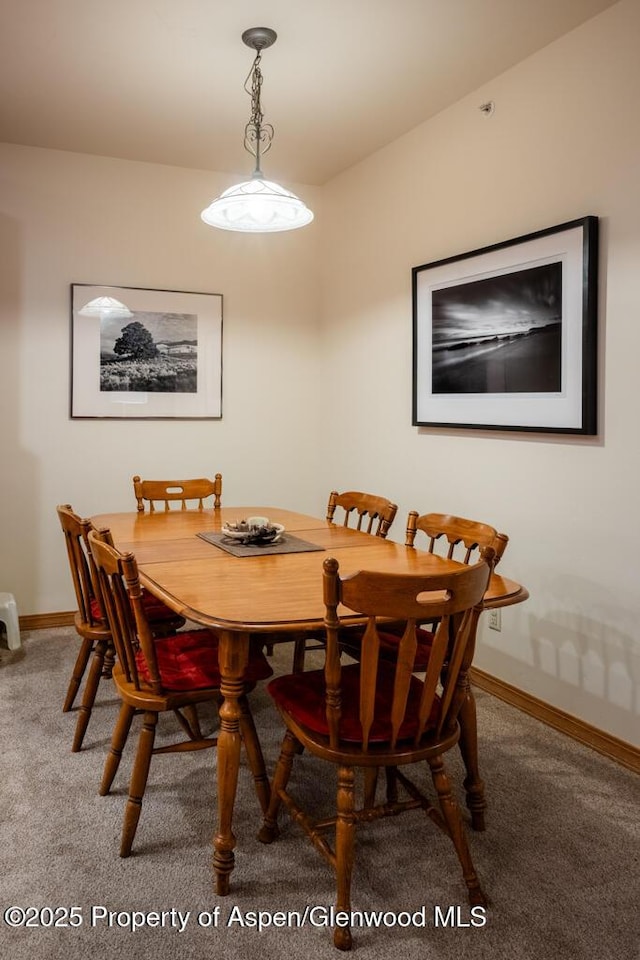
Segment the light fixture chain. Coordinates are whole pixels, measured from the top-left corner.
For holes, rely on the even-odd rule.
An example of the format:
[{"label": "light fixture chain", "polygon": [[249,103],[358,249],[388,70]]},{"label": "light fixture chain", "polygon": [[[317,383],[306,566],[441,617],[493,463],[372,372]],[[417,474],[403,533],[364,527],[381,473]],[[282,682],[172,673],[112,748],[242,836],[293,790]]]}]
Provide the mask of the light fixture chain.
[{"label": "light fixture chain", "polygon": [[251,98],[251,113],[249,121],[245,127],[244,147],[256,160],[256,169],[253,176],[261,173],[260,166],[260,157],[270,149],[274,133],[273,125],[263,123],[264,116],[261,103],[261,90],[263,79],[260,68],[261,52],[258,51],[249,74],[245,82],[245,89]]}]

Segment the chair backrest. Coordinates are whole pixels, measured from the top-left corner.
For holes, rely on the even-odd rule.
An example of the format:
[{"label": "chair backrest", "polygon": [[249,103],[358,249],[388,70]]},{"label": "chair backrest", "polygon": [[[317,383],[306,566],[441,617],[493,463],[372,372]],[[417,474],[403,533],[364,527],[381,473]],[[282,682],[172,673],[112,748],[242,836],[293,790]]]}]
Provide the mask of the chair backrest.
[{"label": "chair backrest", "polygon": [[[142,591],[136,559],[132,553],[122,553],[116,549],[108,529],[92,529],[87,537],[95,566],[105,610],[119,663],[128,681],[138,689],[145,687],[156,693],[162,693],[163,689],[158,668],[153,636],[145,612],[142,600]],[[140,650],[143,654],[149,679],[141,677],[137,657]]]},{"label": "chair backrest", "polygon": [[65,539],[69,564],[80,618],[83,623],[91,627],[104,624],[102,620],[102,607],[97,588],[95,568],[89,546],[88,535],[92,528],[92,522],[77,515],[69,504],[62,504],[56,508]]},{"label": "chair backrest", "polygon": [[479,558],[483,547],[492,547],[495,554],[493,562],[494,568],[502,556],[508,543],[508,536],[487,524],[455,516],[437,513],[431,513],[420,516],[417,511],[411,511],[408,516],[406,532],[406,546],[413,547],[417,531],[421,531],[429,538],[428,551],[468,564]]},{"label": "chair backrest", "polygon": [[137,475],[133,477],[134,493],[137,500],[137,508],[139,512],[144,512],[145,508],[144,501],[149,502],[149,512],[155,512],[155,502],[164,502],[164,510],[169,512],[171,502],[180,502],[182,510],[186,510],[188,501],[198,500],[198,509],[204,509],[204,499],[210,496],[214,497],[214,510],[221,507],[222,481],[222,475],[218,472],[213,480],[202,478],[183,480],[143,480]]},{"label": "chair backrest", "polygon": [[332,490],[329,497],[326,520],[334,523],[334,514],[337,506],[344,510],[343,526],[350,526],[350,519],[356,520],[355,528],[362,531],[364,523],[364,532],[385,538],[394,519],[397,511],[397,505],[382,497],[357,491],[349,491],[341,493]]},{"label": "chair backrest", "polygon": [[[420,576],[364,571],[340,579],[337,559],[329,558],[324,561],[324,587],[326,646],[325,678],[326,684],[326,711],[332,748],[354,738],[343,729],[342,719],[345,693],[341,688],[341,671],[339,637],[341,622],[336,611],[339,605],[368,618],[362,637],[360,662],[359,717],[363,752],[367,752],[371,743],[382,738],[393,750],[400,740],[418,746],[426,733],[439,736],[455,729],[457,716],[464,697],[464,688],[457,682],[461,669],[468,669],[473,652],[473,642],[482,599],[488,583],[494,557],[493,548],[486,547],[479,562],[453,571]],[[421,621],[438,619],[438,623],[423,684],[413,675],[417,643],[416,628]],[[406,623],[394,663],[379,659],[380,641],[377,618],[384,618],[379,627],[383,630],[388,618]],[[386,728],[380,729],[382,710],[387,721]]]}]

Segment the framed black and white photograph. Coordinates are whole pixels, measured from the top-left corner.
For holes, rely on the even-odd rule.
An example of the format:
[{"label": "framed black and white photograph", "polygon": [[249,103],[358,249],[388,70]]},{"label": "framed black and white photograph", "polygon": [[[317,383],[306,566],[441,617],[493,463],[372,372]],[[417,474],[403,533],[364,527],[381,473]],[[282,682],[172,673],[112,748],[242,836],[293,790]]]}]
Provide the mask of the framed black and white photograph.
[{"label": "framed black and white photograph", "polygon": [[598,219],[591,216],[412,269],[413,327],[413,425],[421,426],[552,432],[592,435],[597,433],[597,299]]},{"label": "framed black and white photograph", "polygon": [[71,369],[71,418],[136,419],[220,419],[222,414],[222,295],[216,294],[81,284],[71,284],[72,332]]}]

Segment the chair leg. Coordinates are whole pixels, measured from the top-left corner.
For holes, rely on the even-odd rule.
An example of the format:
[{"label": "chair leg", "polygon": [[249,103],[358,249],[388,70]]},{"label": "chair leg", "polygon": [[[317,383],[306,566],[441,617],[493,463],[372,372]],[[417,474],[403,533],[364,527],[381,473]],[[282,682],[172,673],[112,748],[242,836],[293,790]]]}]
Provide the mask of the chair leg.
[{"label": "chair leg", "polygon": [[80,751],[92,711],[103,670],[106,650],[108,645],[106,640],[97,641],[83,695],[82,703],[79,710],[72,747],[72,752]]},{"label": "chair leg", "polygon": [[[355,834],[354,799],[355,792],[353,767],[340,766],[338,772],[336,839],[336,849],[337,900],[336,905],[337,912],[349,913],[351,909],[350,892],[354,858]],[[349,927],[336,927],[334,931],[334,945],[343,952],[352,948],[352,936]]]},{"label": "chair leg", "polygon": [[364,767],[364,798],[363,805],[365,809],[369,809],[375,805],[375,797],[378,778],[379,768],[375,767]]},{"label": "chair leg", "polygon": [[104,679],[111,679],[112,675],[113,667],[115,663],[116,653],[113,642],[110,639],[107,644],[102,675]]},{"label": "chair leg", "polygon": [[129,795],[126,807],[120,849],[120,857],[125,858],[130,855],[132,846],[141,812],[142,801],[146,787],[155,738],[156,725],[158,717],[156,712],[148,711],[144,715],[144,720],[139,740],[138,747],[130,782]]},{"label": "chair leg", "polygon": [[253,776],[255,789],[263,815],[267,812],[270,800],[270,788],[263,753],[254,722],[246,696],[241,696],[239,702],[241,713],[239,723],[249,765]]},{"label": "chair leg", "polygon": [[82,642],[73,670],[71,679],[68,688],[63,707],[63,712],[69,712],[72,708],[83,677],[90,656],[93,648],[93,641],[86,637]]},{"label": "chair leg", "polygon": [[304,671],[304,667],[306,647],[306,639],[304,635],[296,637],[294,644],[294,651],[292,669],[293,674],[301,673]]},{"label": "chair leg", "polygon": [[278,814],[281,803],[280,791],[286,789],[290,776],[294,757],[298,751],[298,742],[292,733],[287,730],[282,745],[271,788],[271,795],[269,805],[265,815],[263,825],[258,835],[258,839],[263,843],[267,844],[276,839],[279,834],[279,830],[277,822]]},{"label": "chair leg", "polygon": [[398,800],[397,773],[397,767],[385,767],[386,787],[386,798],[388,803],[396,803]]},{"label": "chair leg", "polygon": [[134,708],[128,704],[123,702],[121,706],[117,721],[113,732],[110,751],[106,759],[99,794],[103,796],[108,794],[120,764],[123,749],[128,737],[133,718],[136,712]]},{"label": "chair leg", "polygon": [[468,889],[469,902],[471,906],[486,906],[487,901],[474,868],[464,829],[464,825],[459,808],[453,796],[449,779],[445,771],[441,756],[437,756],[428,761],[430,767],[434,785],[437,792],[442,813],[461,865],[464,879]]},{"label": "chair leg", "polygon": [[187,717],[194,734],[194,738],[199,740],[203,739],[203,736],[200,724],[200,720],[196,706],[192,704],[184,708],[184,712]]},{"label": "chair leg", "polygon": [[179,709],[174,709],[173,712],[181,727],[189,738],[191,740],[195,741],[204,739],[201,728],[196,706],[192,704]]}]

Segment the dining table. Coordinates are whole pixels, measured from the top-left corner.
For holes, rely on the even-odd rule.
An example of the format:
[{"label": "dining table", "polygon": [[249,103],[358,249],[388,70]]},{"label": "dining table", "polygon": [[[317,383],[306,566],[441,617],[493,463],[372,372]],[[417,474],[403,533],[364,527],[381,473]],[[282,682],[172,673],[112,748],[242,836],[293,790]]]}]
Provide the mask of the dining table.
[{"label": "dining table", "polygon": [[[365,569],[398,574],[432,574],[460,567],[459,562],[316,517],[273,506],[227,506],[210,509],[174,509],[142,513],[135,511],[100,514],[91,518],[98,529],[109,529],[118,550],[135,555],[143,585],[183,618],[217,631],[221,687],[220,726],[217,749],[218,817],[213,860],[216,894],[228,896],[234,863],[233,816],[241,754],[240,706],[250,642],[294,640],[306,632],[322,631],[325,613],[322,585],[323,560],[329,556],[337,558],[341,577]],[[466,770],[464,785],[473,828],[483,830],[486,802],[478,765],[476,709],[472,688],[466,675],[464,701],[459,717],[461,732],[459,744]],[[277,542],[242,551],[236,541],[226,541],[222,525],[258,516],[285,528]],[[483,609],[506,606],[527,600],[527,588],[494,571],[483,600]],[[343,624],[358,623],[357,615],[339,608]]]}]

